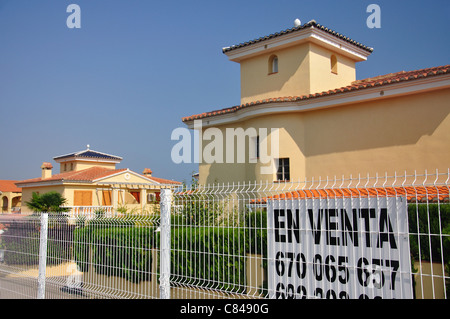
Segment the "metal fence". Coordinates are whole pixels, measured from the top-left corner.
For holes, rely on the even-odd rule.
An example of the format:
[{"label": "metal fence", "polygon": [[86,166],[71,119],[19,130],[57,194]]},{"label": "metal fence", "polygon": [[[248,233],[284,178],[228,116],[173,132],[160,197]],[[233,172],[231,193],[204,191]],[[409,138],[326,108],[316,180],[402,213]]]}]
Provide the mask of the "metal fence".
[{"label": "metal fence", "polygon": [[108,298],[159,298],[158,276],[157,269],[158,264],[159,238],[157,230],[160,217],[156,215],[138,215],[106,217],[91,211],[92,215],[73,217],[61,214],[41,213],[28,216],[4,216],[0,217],[0,280],[0,298],[47,298],[51,299]]},{"label": "metal fence", "polygon": [[183,186],[176,190],[162,189],[160,213],[98,216],[41,214],[22,217],[0,217],[0,298],[282,298],[386,298],[447,299],[450,280],[450,234],[449,171],[420,174],[403,174],[316,179],[297,182],[257,183],[239,183]]}]

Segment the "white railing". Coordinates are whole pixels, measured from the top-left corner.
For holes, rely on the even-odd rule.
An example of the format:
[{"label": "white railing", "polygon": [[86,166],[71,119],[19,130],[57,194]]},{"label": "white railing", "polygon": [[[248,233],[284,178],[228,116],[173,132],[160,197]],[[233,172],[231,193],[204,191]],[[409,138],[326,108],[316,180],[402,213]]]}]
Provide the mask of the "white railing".
[{"label": "white railing", "polygon": [[74,219],[81,217],[85,217],[87,220],[92,219],[96,217],[112,217],[117,216],[117,212],[114,211],[113,206],[65,206],[65,208],[69,210],[65,213],[69,218]]}]

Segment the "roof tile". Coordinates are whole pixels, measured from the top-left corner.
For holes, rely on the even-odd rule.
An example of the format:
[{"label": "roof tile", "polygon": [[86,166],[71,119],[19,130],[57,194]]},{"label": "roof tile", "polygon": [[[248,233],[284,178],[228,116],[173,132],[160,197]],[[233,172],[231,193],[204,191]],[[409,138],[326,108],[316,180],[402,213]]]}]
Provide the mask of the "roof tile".
[{"label": "roof tile", "polygon": [[[47,182],[52,181],[60,181],[87,182],[91,182],[98,179],[122,172],[128,169],[111,169],[100,167],[92,167],[84,170],[67,172],[56,174],[51,177],[45,179],[39,178],[30,179],[21,181],[16,183],[22,184],[35,183]],[[179,182],[165,179],[151,176],[147,176],[141,175],[142,177],[147,178],[161,184],[182,184]]]},{"label": "roof tile", "polygon": [[19,193],[22,192],[22,189],[16,186],[16,184],[14,184],[18,181],[12,180],[0,180],[0,191],[3,192],[15,192]]},{"label": "roof tile", "polygon": [[100,167],[93,167],[83,170],[66,172],[58,174],[52,175],[51,177],[43,179],[44,178],[37,178],[25,180],[17,182],[21,184],[30,183],[44,182],[53,181],[69,181],[90,182],[96,179],[124,171],[127,169],[111,169]]},{"label": "roof tile", "polygon": [[265,203],[269,200],[294,200],[305,199],[328,198],[354,198],[395,197],[403,196],[406,197],[409,203],[420,202],[430,202],[434,201],[445,202],[449,202],[449,188],[445,186],[419,186],[417,187],[390,187],[384,188],[380,187],[368,188],[332,189],[299,190],[267,197],[250,201],[253,203]]},{"label": "roof tile", "polygon": [[150,176],[146,176],[147,178],[152,180],[158,183],[163,184],[175,184],[179,185],[183,184],[180,182],[166,179]]},{"label": "roof tile", "polygon": [[307,23],[293,28],[288,29],[265,36],[259,38],[235,45],[229,47],[223,48],[223,53],[224,53],[243,47],[247,46],[280,36],[290,33],[296,32],[304,29],[311,28],[316,28],[324,31],[343,40],[352,44],[360,48],[369,52],[373,52],[373,49],[347,37],[322,25],[321,25],[314,20],[312,20]]}]

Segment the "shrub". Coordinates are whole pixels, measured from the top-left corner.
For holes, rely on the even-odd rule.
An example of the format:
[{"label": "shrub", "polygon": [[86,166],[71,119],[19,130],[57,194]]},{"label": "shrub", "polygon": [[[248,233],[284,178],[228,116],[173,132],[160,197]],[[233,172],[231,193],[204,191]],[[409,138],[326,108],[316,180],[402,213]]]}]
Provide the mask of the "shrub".
[{"label": "shrub", "polygon": [[267,213],[265,209],[259,209],[252,212],[247,213],[246,218],[246,235],[248,238],[248,252],[254,254],[260,254],[267,258]]},{"label": "shrub", "polygon": [[[410,248],[412,257],[417,260],[424,260],[436,262],[443,262],[447,265],[450,261],[450,248],[449,244],[450,226],[450,205],[446,204],[410,204],[408,207],[409,229],[410,237]],[[443,255],[444,260],[441,259]]]},{"label": "shrub", "polygon": [[177,278],[184,283],[191,283],[202,287],[226,290],[232,292],[239,292],[245,289],[246,277],[246,261],[247,241],[242,229],[237,229],[221,227],[181,227],[173,229],[171,240],[172,249],[171,260],[172,278],[176,280]]},{"label": "shrub", "polygon": [[[7,264],[14,265],[35,265],[39,264],[40,235],[40,219],[33,217],[18,221],[11,221],[2,235],[2,247],[5,251],[4,260]],[[71,259],[72,238],[74,226],[68,224],[65,218],[61,220],[59,216],[49,216],[47,240],[47,265],[54,265],[59,264]]]},{"label": "shrub", "polygon": [[35,192],[32,193],[32,197],[30,201],[25,202],[26,206],[34,212],[40,213],[41,212],[54,212],[59,213],[68,211],[68,208],[63,207],[68,201],[59,193],[55,191],[51,191],[43,194],[39,194]]},{"label": "shrub", "polygon": [[[103,275],[122,277],[134,283],[151,280],[151,268],[152,260],[151,249],[155,247],[155,242],[156,238],[155,233],[156,227],[117,227],[117,223],[112,227],[96,227],[91,222],[90,226],[75,229],[74,238],[74,259],[81,271],[88,271],[88,263],[92,263],[96,272]],[[89,260],[89,252],[91,248],[92,260]]]},{"label": "shrub", "polygon": [[[248,249],[248,237],[243,229],[238,229],[218,227],[177,227],[172,229],[171,244],[172,249],[171,258],[172,279],[181,277],[184,282],[189,281],[199,286],[236,291],[245,286],[246,253]],[[159,248],[159,232],[155,232],[157,226],[147,227],[136,227],[127,225],[122,227],[97,227],[91,224],[88,226],[76,229],[74,235],[74,257],[80,271],[87,271],[90,262],[97,273],[113,276],[123,277],[132,282],[151,281],[152,248]],[[91,249],[92,260],[89,260],[89,253]]]},{"label": "shrub", "polygon": [[[447,276],[450,272],[450,204],[410,204],[408,207],[409,229],[410,237],[410,247],[412,262],[412,272],[418,272],[414,267],[414,261],[417,260],[437,262],[442,262]],[[447,278],[445,282],[446,287],[446,291],[450,291],[450,283]]]},{"label": "shrub", "polygon": [[187,202],[183,203],[183,208],[181,214],[177,216],[176,223],[179,225],[213,225],[218,217],[222,215],[224,210],[220,202],[210,199],[205,195],[200,195],[194,198],[191,197]]}]

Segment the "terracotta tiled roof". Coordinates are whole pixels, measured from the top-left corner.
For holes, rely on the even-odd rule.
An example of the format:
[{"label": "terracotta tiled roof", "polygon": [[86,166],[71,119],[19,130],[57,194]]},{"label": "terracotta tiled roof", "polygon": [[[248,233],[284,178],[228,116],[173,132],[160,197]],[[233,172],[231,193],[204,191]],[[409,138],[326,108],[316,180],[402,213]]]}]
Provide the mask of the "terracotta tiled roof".
[{"label": "terracotta tiled roof", "polygon": [[166,179],[150,176],[145,176],[145,177],[154,181],[161,184],[174,184],[179,185],[183,184],[180,182]]},{"label": "terracotta tiled roof", "polygon": [[354,81],[351,85],[318,93],[300,96],[295,96],[271,98],[264,99],[214,111],[194,115],[182,118],[183,122],[199,119],[236,112],[244,108],[251,107],[257,105],[281,102],[292,102],[306,100],[350,92],[393,84],[406,81],[411,81],[441,75],[450,74],[450,65],[445,65],[436,67],[429,68],[411,71],[403,71],[361,80]]},{"label": "terracotta tiled roof", "polygon": [[147,178],[158,183],[163,184],[175,184],[179,185],[183,184],[181,182],[165,179],[151,176],[146,174],[152,174],[152,170],[148,168],[145,168],[142,174]]},{"label": "terracotta tiled roof", "polygon": [[371,188],[330,189],[304,190],[295,191],[267,197],[252,201],[252,203],[265,203],[269,200],[290,200],[305,199],[328,198],[357,198],[361,197],[365,198],[386,197],[396,197],[405,196],[408,202],[434,202],[439,200],[441,202],[449,202],[449,188],[445,186],[420,186],[418,187],[403,187]]},{"label": "terracotta tiled roof", "polygon": [[356,46],[369,52],[373,52],[373,48],[368,47],[343,35],[324,26],[319,24],[314,20],[312,20],[307,23],[299,26],[275,33],[239,44],[230,46],[230,47],[223,48],[223,53],[224,53],[243,47],[247,46],[287,34],[299,31],[304,29],[313,27],[324,31],[336,37],[352,44]]},{"label": "terracotta tiled roof", "polygon": [[0,180],[0,191],[3,192],[15,192],[19,193],[22,192],[22,189],[18,187],[17,187],[15,183],[19,181],[9,180]]},{"label": "terracotta tiled roof", "polygon": [[41,182],[54,181],[68,181],[91,182],[99,178],[105,177],[113,174],[121,172],[127,169],[109,169],[101,167],[92,167],[84,170],[67,172],[53,175],[51,177],[43,179],[39,178],[30,179],[18,182],[21,184]]},{"label": "terracotta tiled roof", "polygon": [[[56,174],[49,178],[44,179],[40,178],[28,179],[16,183],[21,184],[36,183],[54,181],[63,181],[70,182],[68,181],[79,182],[91,182],[95,180],[122,172],[126,171],[128,169],[111,169],[100,167],[92,167],[84,170],[67,172]],[[181,184],[180,182],[149,176],[145,176],[141,175],[142,177],[147,178],[161,184]]]}]

